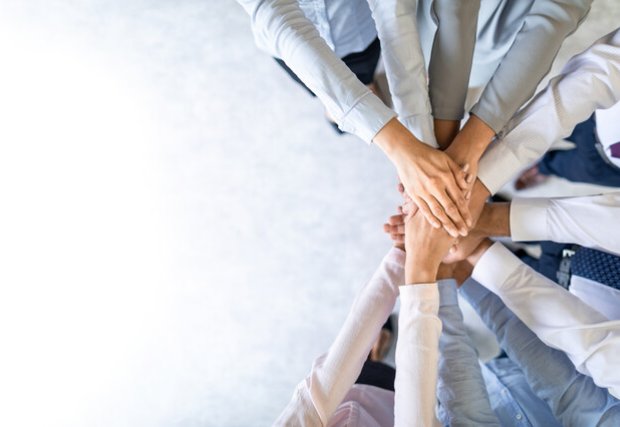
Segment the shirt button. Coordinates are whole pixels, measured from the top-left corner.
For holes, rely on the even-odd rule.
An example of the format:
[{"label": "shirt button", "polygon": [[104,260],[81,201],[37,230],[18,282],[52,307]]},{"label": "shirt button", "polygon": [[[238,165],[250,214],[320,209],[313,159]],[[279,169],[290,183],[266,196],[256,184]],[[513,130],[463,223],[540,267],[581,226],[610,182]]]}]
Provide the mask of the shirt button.
[{"label": "shirt button", "polygon": [[516,417],[517,420],[521,420],[522,419],[522,415],[521,414],[517,414]]}]

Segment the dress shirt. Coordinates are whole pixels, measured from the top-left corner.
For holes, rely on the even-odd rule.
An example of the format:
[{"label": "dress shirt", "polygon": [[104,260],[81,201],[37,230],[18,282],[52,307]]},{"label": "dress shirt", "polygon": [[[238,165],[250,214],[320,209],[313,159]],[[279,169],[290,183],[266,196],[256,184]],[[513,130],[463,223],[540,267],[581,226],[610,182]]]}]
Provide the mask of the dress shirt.
[{"label": "dress shirt", "polygon": [[595,383],[601,387],[608,388],[610,393],[616,397],[620,396],[620,372],[617,368],[620,364],[620,321],[611,321],[575,296],[538,273],[523,263],[500,243],[495,243],[482,256],[473,270],[472,277],[500,297],[505,304],[547,345],[564,351],[579,371],[592,377]]},{"label": "dress shirt", "polygon": [[400,121],[420,140],[433,147],[437,147],[432,120],[426,70],[417,30],[415,1],[405,0],[368,0],[377,27],[377,31],[382,47],[382,56],[385,67],[393,104]]},{"label": "dress shirt", "polygon": [[429,91],[433,117],[437,119],[454,120],[459,120],[463,118],[475,44],[480,0],[455,1],[451,0],[433,0],[430,6],[432,18],[437,28],[434,35],[429,65]]},{"label": "dress shirt", "polygon": [[529,385],[521,369],[510,359],[505,357],[490,360],[485,364],[480,364],[485,383],[495,412],[504,426],[523,427],[535,427],[539,426],[552,427],[561,427],[562,425],[553,415],[547,404],[536,396]]},{"label": "dress shirt", "polygon": [[[439,296],[436,283],[402,286],[404,274],[403,268],[404,252],[394,247],[386,256],[368,284],[360,291],[343,326],[327,353],[316,360],[308,377],[298,385],[291,400],[276,422],[275,425],[298,426],[349,425],[354,419],[359,426],[379,426],[390,425],[393,420],[397,426],[432,425],[437,422],[434,413],[436,404],[435,393],[439,336],[441,329],[441,323],[437,316]],[[354,384],[373,344],[395,303],[400,290],[401,304],[399,320],[399,338],[396,351],[397,372],[395,382],[395,393],[372,386]]]},{"label": "dress shirt", "polygon": [[620,117],[620,103],[616,103],[613,107],[603,110],[596,110],[596,131],[598,140],[601,144],[605,155],[610,162],[617,167],[620,168],[620,158],[614,157],[611,156],[610,145],[620,142],[620,122],[617,117]]},{"label": "dress shirt", "polygon": [[620,256],[620,240],[614,231],[618,230],[618,220],[620,216],[620,191],[606,194],[581,197],[559,198],[516,198],[511,201],[510,208],[510,234],[513,241],[540,241],[547,240],[562,243],[575,243],[585,247],[593,248],[615,254]]},{"label": "dress shirt", "polygon": [[493,411],[478,362],[478,355],[468,334],[463,320],[463,316],[458,304],[458,296],[456,282],[452,279],[439,281],[440,302],[439,315],[443,328],[439,342],[439,370],[437,388],[437,396],[440,404],[438,413],[441,423],[446,426],[489,426],[510,425],[503,423],[504,419],[499,420]]},{"label": "dress shirt", "polygon": [[438,316],[439,294],[436,283],[401,286],[400,292],[400,307],[398,327],[399,334],[395,354],[396,370],[395,385],[394,426],[418,427],[425,427],[440,425],[435,415],[436,401],[436,390],[439,352],[438,348],[442,325]]},{"label": "dress shirt", "polygon": [[[399,293],[398,285],[404,283],[404,252],[393,247],[386,256],[368,283],[360,290],[342,327],[327,353],[316,360],[308,377],[298,385],[290,402],[277,420],[275,425],[298,426],[326,426],[339,405],[352,406],[366,414],[361,426],[374,426],[385,417],[386,410],[393,414],[393,393],[389,392],[377,394],[378,388],[364,385],[354,385],[373,344],[383,325],[389,316]],[[368,405],[372,400],[368,395],[379,395],[374,400],[384,401],[383,405]],[[338,420],[343,419],[343,409],[339,411]],[[373,387],[374,391],[369,391],[368,387]],[[406,329],[400,332],[406,334]]]},{"label": "dress shirt", "polygon": [[[535,396],[521,395],[521,407],[526,411],[519,421],[527,417],[534,426],[553,426],[558,424],[540,404],[540,400],[546,402],[554,417],[566,426],[615,426],[620,424],[620,402],[609,394],[606,390],[596,386],[591,378],[578,372],[565,353],[548,347],[520,320],[505,305],[500,298],[474,281],[470,280],[461,287],[461,294],[478,313],[483,321],[497,337],[501,347],[506,351],[512,363],[516,364]],[[486,364],[507,384],[506,377],[500,374],[498,368],[499,362]],[[519,425],[509,423],[505,425]]]},{"label": "dress shirt", "polygon": [[[365,0],[303,0],[298,2],[299,6],[306,16],[314,25],[323,39],[328,45],[340,58],[353,53],[364,51],[377,36],[375,27],[368,4]],[[269,53],[269,46],[258,45]],[[257,42],[261,42],[260,38]]]},{"label": "dress shirt", "polygon": [[[431,98],[435,117],[455,120],[462,118],[464,101],[468,86],[485,87],[478,102],[471,111],[491,127],[496,133],[500,132],[513,115],[534,93],[538,84],[549,70],[564,39],[577,28],[587,14],[592,0],[482,0],[454,1],[421,0],[418,8],[421,38],[425,53],[430,59],[429,69]],[[441,13],[447,2],[453,8],[469,8],[469,10],[451,11],[453,21],[459,12],[458,23],[451,22],[447,15]],[[450,52],[452,56],[435,58],[438,52],[436,44],[443,38],[447,41],[441,47],[446,52]],[[441,20],[447,20],[448,26],[443,31]],[[434,44],[430,54],[430,41]]]},{"label": "dress shirt", "polygon": [[296,0],[238,0],[250,16],[255,40],[273,55],[282,59],[322,102],[330,115],[334,118],[342,130],[356,135],[367,142],[371,142],[374,137],[396,114],[390,109],[360,81],[323,39],[315,26],[306,16]]},{"label": "dress shirt", "polygon": [[[609,194],[580,197],[547,199],[543,198],[517,198],[512,200],[510,207],[510,233],[513,241],[533,241],[546,240],[562,243],[573,243],[620,255],[620,242],[614,232],[617,228],[616,222],[620,216],[620,192],[607,193]],[[611,320],[620,320],[620,291],[589,279],[572,274],[569,291]]]},{"label": "dress shirt", "polygon": [[610,107],[620,100],[620,30],[616,30],[595,42],[589,49],[570,59],[560,75],[551,80],[547,87],[532,100],[526,107],[516,114],[507,127],[509,131],[504,137],[500,137],[487,151],[480,161],[478,176],[487,189],[493,194],[525,167],[539,159],[546,152],[553,142],[568,136],[572,131],[575,125],[585,120],[597,109]]}]

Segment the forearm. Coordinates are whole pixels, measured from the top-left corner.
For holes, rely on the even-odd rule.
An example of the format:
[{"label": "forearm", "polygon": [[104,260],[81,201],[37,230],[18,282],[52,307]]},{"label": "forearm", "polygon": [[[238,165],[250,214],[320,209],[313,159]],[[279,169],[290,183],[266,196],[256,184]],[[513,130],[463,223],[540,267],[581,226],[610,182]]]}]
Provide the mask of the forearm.
[{"label": "forearm", "polygon": [[394,108],[403,124],[420,140],[433,147],[437,146],[433,131],[430,102],[428,92],[426,69],[417,31],[416,16],[416,1],[388,0],[368,0],[371,11],[376,24],[378,36],[381,42],[383,58]]},{"label": "forearm", "polygon": [[507,128],[508,132],[504,137],[486,151],[480,162],[478,176],[493,195],[523,168],[540,158],[548,150],[552,143],[570,135],[575,125],[587,119],[594,110],[609,108],[620,100],[620,31],[615,31],[597,41],[583,53],[574,57],[569,61],[560,75],[551,80],[545,90],[540,93],[523,109],[516,115]]},{"label": "forearm", "polygon": [[479,101],[472,109],[472,113],[478,116],[493,129],[498,134],[513,115],[533,94],[540,81],[547,74],[564,39],[575,30],[589,10],[592,0],[538,0],[533,4],[517,37],[483,92]]},{"label": "forearm", "polygon": [[[528,383],[536,395],[548,404],[554,416],[565,425],[599,425],[600,420],[618,420],[620,413],[620,402],[610,396],[607,391],[596,386],[591,378],[577,372],[571,362],[564,353],[547,346],[512,313],[498,297],[474,281],[471,281],[461,288],[461,293],[477,312],[485,324],[496,336],[502,349],[504,349],[512,361],[520,367]],[[588,395],[587,399],[579,398]]]},{"label": "forearm", "polygon": [[476,41],[476,31],[480,0],[466,0],[462,1],[442,0],[433,0],[432,11],[437,23],[437,29],[434,38],[429,67],[429,90],[433,116],[436,119],[449,120],[458,122],[463,116],[473,58],[473,54]]},{"label": "forearm", "polygon": [[514,241],[548,240],[560,243],[575,243],[582,246],[600,249],[620,255],[620,242],[615,233],[611,232],[620,216],[620,192],[601,195],[580,197],[548,199],[536,198],[525,199],[517,198],[511,202],[509,211],[511,236]]},{"label": "forearm", "polygon": [[438,343],[441,332],[441,322],[437,315],[438,311],[439,297],[436,282],[426,284],[408,285],[401,288],[401,307],[399,317],[399,335],[396,349],[395,408],[395,426],[433,426],[436,421],[435,415],[438,351]]},{"label": "forearm", "polygon": [[441,413],[446,415],[442,420],[443,424],[453,426],[478,425],[500,425],[491,407],[485,385],[478,362],[478,355],[466,331],[461,311],[459,307],[455,280],[443,280],[438,283],[440,294],[439,316],[442,323],[442,332],[439,342],[440,357],[437,390],[437,396],[441,406]]},{"label": "forearm", "polygon": [[282,59],[321,100],[330,114],[339,124],[344,131],[354,134],[369,143],[376,134],[395,114],[376,97],[335,54],[321,37],[312,23],[305,16],[295,0],[237,0],[250,15],[254,34],[257,41],[268,48],[272,54]]},{"label": "forearm", "polygon": [[380,267],[369,282],[359,293],[341,329],[326,355],[316,361],[309,378],[310,393],[313,401],[325,425],[333,412],[340,403],[357,378],[374,342],[393,307],[399,292],[398,286],[403,283],[403,271],[404,253],[398,249],[393,248],[383,261]]},{"label": "forearm", "polygon": [[592,376],[597,385],[608,388],[614,396],[620,395],[620,373],[610,367],[620,363],[620,321],[609,321],[598,312],[567,291],[536,272],[522,262],[499,243],[496,243],[481,255],[472,273],[473,278],[499,296],[506,305],[544,342],[551,347],[564,351],[580,371]]}]

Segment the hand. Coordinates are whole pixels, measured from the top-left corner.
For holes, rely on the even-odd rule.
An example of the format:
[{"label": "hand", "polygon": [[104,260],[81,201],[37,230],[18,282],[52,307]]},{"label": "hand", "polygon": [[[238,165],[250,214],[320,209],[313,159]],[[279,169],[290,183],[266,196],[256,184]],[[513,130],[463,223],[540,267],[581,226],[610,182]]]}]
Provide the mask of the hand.
[{"label": "hand", "polygon": [[[462,167],[469,165],[469,173],[476,177],[478,170],[478,164],[480,159],[484,152],[495,136],[495,131],[475,115],[471,115],[464,127],[456,136],[450,145],[445,151],[456,163]],[[469,184],[474,184],[472,179]]]},{"label": "hand", "polygon": [[450,248],[454,243],[455,239],[442,228],[434,228],[419,214],[405,217],[405,247],[406,251],[405,274],[405,283],[410,284],[434,282],[442,259]]},{"label": "hand", "polygon": [[467,234],[467,230],[473,223],[465,202],[464,191],[468,188],[467,173],[457,166],[445,153],[427,146],[418,140],[394,118],[377,134],[373,141],[380,146],[396,167],[399,175],[407,192],[427,220],[436,228],[443,226],[454,237]]},{"label": "hand", "polygon": [[405,214],[403,214],[401,206],[399,208],[399,213],[395,215],[390,216],[387,223],[385,223],[383,227],[385,232],[390,235],[390,239],[391,238],[395,247],[405,251]]}]

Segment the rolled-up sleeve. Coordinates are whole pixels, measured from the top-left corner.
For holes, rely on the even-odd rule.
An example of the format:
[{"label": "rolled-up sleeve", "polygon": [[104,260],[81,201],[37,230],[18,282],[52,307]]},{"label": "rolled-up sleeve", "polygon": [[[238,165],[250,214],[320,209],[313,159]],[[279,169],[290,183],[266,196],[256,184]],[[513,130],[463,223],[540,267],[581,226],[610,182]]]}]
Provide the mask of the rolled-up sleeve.
[{"label": "rolled-up sleeve", "polygon": [[320,35],[316,28],[306,17],[295,0],[237,0],[250,15],[253,32],[257,43],[274,55],[282,59],[309,88],[315,93],[342,130],[356,135],[367,142],[371,142],[374,137],[396,114],[368,89],[330,48]]}]

